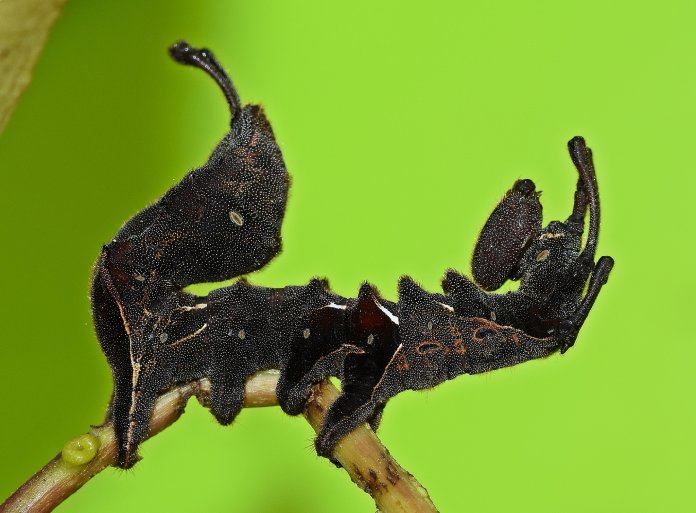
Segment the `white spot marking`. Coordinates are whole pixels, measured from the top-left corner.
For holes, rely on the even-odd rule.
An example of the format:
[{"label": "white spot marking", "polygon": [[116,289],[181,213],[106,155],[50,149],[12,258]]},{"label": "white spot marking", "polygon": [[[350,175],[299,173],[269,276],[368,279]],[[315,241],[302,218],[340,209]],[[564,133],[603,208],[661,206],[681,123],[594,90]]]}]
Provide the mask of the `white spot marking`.
[{"label": "white spot marking", "polygon": [[206,303],[200,303],[193,306],[183,306],[179,308],[184,311],[189,311],[199,309],[203,309],[207,308],[208,304]]},{"label": "white spot marking", "polygon": [[377,307],[384,313],[385,313],[394,324],[399,325],[399,319],[393,314],[385,307],[378,302],[374,301]]},{"label": "white spot marking", "polygon": [[538,240],[553,239],[560,238],[566,236],[562,233],[542,233],[538,238]]},{"label": "white spot marking", "polygon": [[332,308],[336,309],[345,310],[347,309],[347,305],[340,305],[332,302],[327,305],[324,306],[324,308]]},{"label": "white spot marking", "polygon": [[450,312],[454,312],[454,308],[452,306],[439,302],[435,302],[444,308],[450,311]]},{"label": "white spot marking", "polygon": [[168,335],[165,331],[164,333],[160,334],[159,339],[161,343],[165,343],[168,339]]}]

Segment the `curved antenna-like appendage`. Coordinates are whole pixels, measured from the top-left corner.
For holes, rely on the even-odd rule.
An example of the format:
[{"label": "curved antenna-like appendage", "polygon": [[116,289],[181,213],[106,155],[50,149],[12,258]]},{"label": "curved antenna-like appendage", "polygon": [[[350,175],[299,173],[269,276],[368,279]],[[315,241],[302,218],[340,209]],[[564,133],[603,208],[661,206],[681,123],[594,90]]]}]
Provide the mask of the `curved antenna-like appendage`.
[{"label": "curved antenna-like appendage", "polygon": [[238,93],[231,80],[209,50],[204,48],[200,49],[193,48],[186,41],[180,41],[169,47],[169,54],[175,61],[181,64],[193,66],[203,70],[214,79],[224,94],[230,109],[231,117],[230,125],[232,124],[237,114],[241,109],[241,102]]},{"label": "curved antenna-like appendage", "polygon": [[566,222],[576,224],[584,227],[584,219],[588,204],[587,195],[585,191],[582,178],[579,178],[576,187],[574,198],[573,211]]},{"label": "curved antenna-like appendage", "polygon": [[586,295],[584,296],[580,305],[571,318],[561,325],[561,330],[566,330],[560,337],[565,338],[561,346],[561,354],[565,353],[574,343],[578,333],[589,313],[602,288],[607,282],[610,273],[614,265],[614,261],[612,257],[606,256],[602,256],[598,261],[593,270],[590,280]]},{"label": "curved antenna-like appendage", "polygon": [[571,158],[580,176],[584,193],[579,188],[579,192],[576,192],[574,208],[571,218],[584,214],[585,208],[585,204],[589,203],[590,216],[589,223],[589,231],[586,245],[582,252],[584,256],[594,260],[598,240],[600,220],[600,209],[599,196],[595,172],[591,150],[587,147],[584,139],[580,136],[576,136],[568,142],[568,147]]}]

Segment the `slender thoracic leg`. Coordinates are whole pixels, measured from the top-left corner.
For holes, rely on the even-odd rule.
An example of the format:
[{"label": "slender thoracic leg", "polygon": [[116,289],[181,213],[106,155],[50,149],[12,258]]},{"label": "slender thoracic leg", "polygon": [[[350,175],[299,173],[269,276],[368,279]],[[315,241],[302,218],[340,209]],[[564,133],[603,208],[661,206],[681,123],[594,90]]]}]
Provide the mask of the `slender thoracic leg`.
[{"label": "slender thoracic leg", "polygon": [[224,93],[230,109],[232,122],[241,108],[241,104],[239,96],[229,77],[208,49],[198,49],[191,47],[186,41],[180,41],[169,47],[169,53],[174,60],[179,63],[196,67],[201,69],[210,75],[216,82]]},{"label": "slender thoracic leg", "polygon": [[614,264],[613,258],[606,256],[602,256],[598,261],[591,276],[587,292],[579,306],[571,318],[562,323],[561,330],[565,332],[561,336],[568,337],[563,342],[561,348],[561,353],[563,353],[573,345],[578,332],[588,315],[602,287],[606,283],[611,270]]},{"label": "slender thoracic leg", "polygon": [[569,141],[568,147],[571,158],[580,175],[583,186],[585,199],[583,194],[576,192],[576,199],[573,211],[572,217],[576,216],[581,208],[583,201],[588,201],[590,212],[589,229],[587,242],[582,254],[586,258],[593,260],[595,253],[599,234],[600,214],[599,197],[594,166],[592,156],[591,150],[587,147],[583,138],[578,136]]}]

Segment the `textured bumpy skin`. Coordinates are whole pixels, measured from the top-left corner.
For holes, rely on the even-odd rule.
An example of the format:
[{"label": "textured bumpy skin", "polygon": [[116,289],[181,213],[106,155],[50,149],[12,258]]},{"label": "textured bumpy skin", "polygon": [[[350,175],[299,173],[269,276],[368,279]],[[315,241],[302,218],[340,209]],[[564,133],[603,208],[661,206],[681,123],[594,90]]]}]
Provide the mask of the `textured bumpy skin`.
[{"label": "textured bumpy skin", "polygon": [[518,180],[491,214],[480,234],[472,258],[472,274],[477,283],[485,290],[497,290],[509,279],[519,279],[518,263],[526,248],[541,230],[542,220],[542,209],[533,181],[528,180]]},{"label": "textured bumpy skin", "polygon": [[[443,280],[444,294],[428,293],[406,276],[400,280],[398,303],[383,300],[373,286],[364,283],[356,298],[343,298],[331,292],[326,281],[316,279],[305,285],[274,289],[250,285],[244,279],[199,298],[182,290],[187,284],[227,279],[258,270],[276,255],[280,247],[280,230],[288,192],[288,175],[270,126],[258,106],[241,107],[236,90],[210,52],[179,42],[169,50],[176,61],[202,69],[214,78],[226,96],[231,112],[231,128],[204,166],[189,173],[163,197],[127,222],[110,243],[105,245],[95,268],[92,287],[93,320],[100,343],[113,372],[114,390],[108,416],[114,424],[118,440],[118,465],[127,469],[137,461],[137,451],[146,434],[154,402],[160,393],[178,384],[206,377],[211,381],[210,409],[220,423],[229,424],[241,409],[246,379],[261,369],[280,369],[277,397],[283,410],[292,415],[303,412],[313,385],[331,375],[342,379],[341,395],[327,412],[325,423],[315,442],[318,453],[329,457],[336,443],[364,421],[376,428],[387,400],[402,391],[426,389],[465,373],[482,373],[569,349],[614,264],[609,256],[594,260],[599,228],[599,200],[591,153],[580,137],[569,141],[569,153],[580,175],[570,218],[541,227],[541,206],[532,180],[518,180],[492,213],[477,242],[472,267],[476,283],[450,269]],[[519,290],[505,294],[487,293],[510,279],[520,279]],[[587,242],[581,246],[586,212],[590,211]]]}]

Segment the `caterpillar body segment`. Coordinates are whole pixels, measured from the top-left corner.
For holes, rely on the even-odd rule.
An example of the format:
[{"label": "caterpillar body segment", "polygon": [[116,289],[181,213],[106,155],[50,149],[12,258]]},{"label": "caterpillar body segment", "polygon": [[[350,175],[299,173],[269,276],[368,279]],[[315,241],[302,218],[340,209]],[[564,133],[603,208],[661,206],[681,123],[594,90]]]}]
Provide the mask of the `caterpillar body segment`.
[{"label": "caterpillar body segment", "polygon": [[[230,109],[230,129],[214,150],[207,163],[189,173],[157,201],[129,220],[103,249],[95,267],[91,288],[93,320],[100,345],[112,370],[114,390],[106,419],[113,422],[118,442],[118,465],[126,469],[136,463],[157,396],[172,387],[206,377],[211,381],[209,407],[220,424],[230,424],[242,408],[246,379],[261,369],[279,369],[280,375],[276,393],[282,409],[292,416],[303,412],[314,384],[333,375],[341,380],[341,395],[328,409],[323,427],[316,440],[317,453],[330,457],[337,442],[365,421],[376,430],[387,400],[405,390],[423,390],[463,374],[481,373],[543,357],[571,348],[613,265],[612,257],[595,258],[599,228],[599,199],[592,154],[580,137],[571,140],[568,148],[579,175],[570,218],[541,226],[541,204],[532,180],[517,180],[485,223],[474,252],[472,271],[475,282],[451,269],[445,273],[442,293],[426,291],[407,276],[400,279],[397,303],[382,298],[374,286],[364,283],[354,299],[333,294],[326,280],[314,279],[307,284],[273,288],[254,286],[243,279],[199,297],[184,290],[187,285],[240,277],[266,265],[280,251],[280,232],[288,195],[289,177],[270,125],[260,106],[243,105],[232,83],[210,51],[179,42],[169,51],[176,61],[205,70],[221,88]],[[493,292],[509,279],[521,281],[518,290],[504,294]],[[587,241],[582,243],[586,216],[590,218]]]}]

